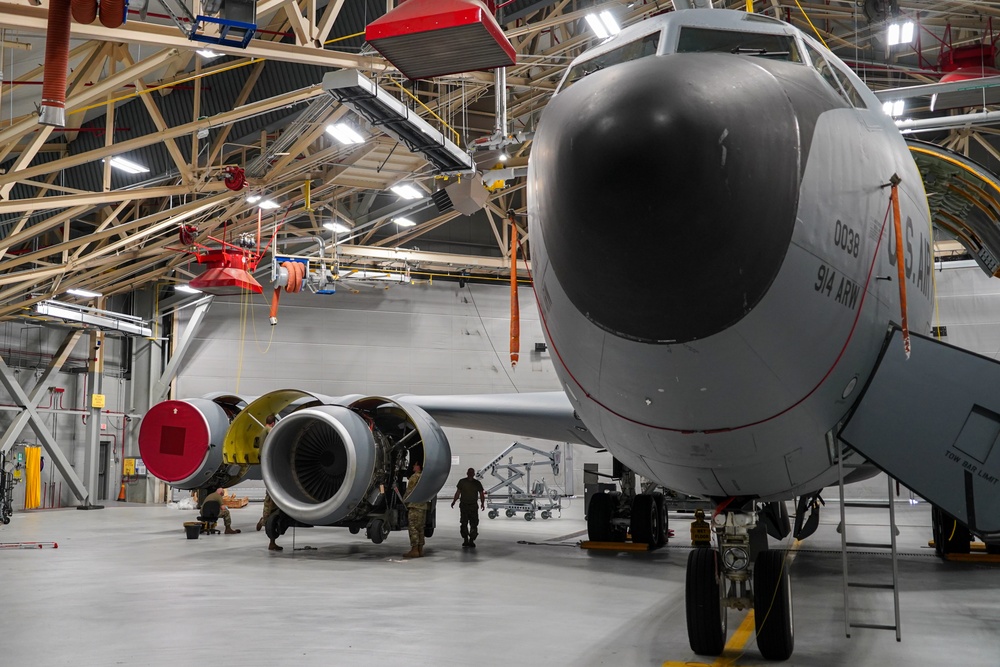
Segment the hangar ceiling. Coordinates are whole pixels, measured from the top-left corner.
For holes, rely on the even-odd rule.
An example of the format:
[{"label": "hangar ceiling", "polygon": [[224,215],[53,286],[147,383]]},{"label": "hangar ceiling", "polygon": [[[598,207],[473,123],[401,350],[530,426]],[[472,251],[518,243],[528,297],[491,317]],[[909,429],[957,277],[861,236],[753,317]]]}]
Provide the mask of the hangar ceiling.
[{"label": "hangar ceiling", "polygon": [[[334,233],[322,225],[336,222],[351,230],[335,236],[343,267],[391,267],[442,274],[506,275],[509,241],[506,211],[525,212],[523,177],[492,193],[484,210],[472,216],[439,212],[430,198],[403,201],[388,188],[406,182],[429,194],[443,185],[426,161],[332,99],[319,86],[325,72],[356,67],[434,125],[444,122],[463,148],[491,135],[496,127],[493,73],[474,72],[409,82],[364,41],[364,26],[385,13],[387,0],[258,0],[258,33],[245,49],[213,46],[215,58],[195,53],[206,45],[187,39],[158,0],[132,2],[127,22],[116,30],[73,22],[67,88],[66,129],[37,124],[49,0],[0,0],[0,319],[16,318],[35,302],[81,287],[111,296],[153,283],[165,286],[186,282],[201,271],[178,238],[180,224],[196,226],[196,241],[262,231],[265,242],[279,222],[286,250],[313,252],[317,236],[334,252]],[[862,0],[814,2],[756,1],[753,7],[819,36],[875,90],[937,82],[942,61],[957,50],[983,44],[981,65],[996,66],[992,43],[1000,34],[1000,3]],[[526,141],[508,148],[515,162],[530,155],[530,133],[570,59],[598,41],[583,18],[594,10],[609,10],[624,26],[672,8],[672,2],[655,0],[513,0],[499,4],[498,18],[517,53],[517,64],[507,69],[509,132],[527,132]],[[919,138],[950,147],[1000,172],[1000,154],[993,141],[1000,132],[996,121],[923,133]],[[1000,96],[984,88],[955,102],[965,106],[929,111],[930,99],[911,97],[906,115],[918,118],[996,109]],[[887,46],[886,29],[894,14],[918,24],[914,45]],[[324,131],[329,124],[346,119],[363,132],[364,143],[343,145]],[[239,192],[227,188],[224,178],[229,165],[245,168],[249,185]],[[110,167],[114,155],[140,164],[149,171],[131,175]],[[474,153],[480,169],[496,166],[499,149]],[[279,203],[278,209],[262,212],[247,196],[255,193]],[[743,10],[746,1],[726,1],[714,6]],[[403,228],[392,221],[403,214],[417,224]]]}]

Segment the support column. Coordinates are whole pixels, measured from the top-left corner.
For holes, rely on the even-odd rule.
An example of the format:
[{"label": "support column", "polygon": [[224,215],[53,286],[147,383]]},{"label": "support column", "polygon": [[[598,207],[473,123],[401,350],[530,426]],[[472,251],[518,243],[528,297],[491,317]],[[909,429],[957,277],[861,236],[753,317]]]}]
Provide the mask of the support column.
[{"label": "support column", "polygon": [[151,405],[164,401],[167,397],[171,383],[179,369],[180,364],[189,348],[201,324],[214,298],[210,296],[197,304],[189,322],[173,349],[171,357],[158,380],[154,384],[151,390]]},{"label": "support column", "polygon": [[[88,398],[88,412],[83,476],[84,485],[97,497],[98,479],[98,461],[100,452],[101,414],[105,399],[103,392],[104,350],[104,333],[93,331],[90,335],[90,348],[88,376],[88,385],[90,392]],[[81,510],[102,509],[105,506],[92,504],[89,494],[83,504],[77,507]]]}]

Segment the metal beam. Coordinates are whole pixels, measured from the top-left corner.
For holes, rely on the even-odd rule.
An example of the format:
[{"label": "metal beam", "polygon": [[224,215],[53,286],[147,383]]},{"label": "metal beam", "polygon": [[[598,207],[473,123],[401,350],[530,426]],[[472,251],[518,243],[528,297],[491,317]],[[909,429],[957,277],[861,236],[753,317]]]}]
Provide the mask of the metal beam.
[{"label": "metal beam", "polygon": [[191,318],[175,348],[174,352],[159,378],[153,385],[151,389],[151,400],[153,404],[161,402],[166,399],[172,381],[179,369],[180,364],[189,348],[214,298],[210,296],[196,306]]},{"label": "metal beam", "polygon": [[[11,395],[15,403],[23,407],[28,423],[40,441],[44,449],[78,500],[85,503],[89,498],[89,493],[73,469],[62,451],[35,409],[35,403],[24,391],[17,381],[12,371],[0,356],[0,381]],[[53,359],[50,369],[61,367],[73,346],[80,332],[74,332],[64,343],[61,352],[68,348],[60,362],[56,364],[58,357]],[[4,446],[9,448],[6,441],[10,433],[10,427],[4,437]],[[66,345],[71,337],[73,345]],[[34,388],[40,390],[41,382]]]},{"label": "metal beam", "polygon": [[[179,185],[171,186],[149,187],[138,189],[115,190],[107,192],[88,192],[83,194],[43,197],[38,196],[28,199],[19,199],[8,201],[0,201],[0,215],[12,213],[58,209],[81,206],[94,207],[111,203],[125,202],[139,199],[146,200],[166,197],[192,194],[191,186]],[[207,193],[221,192],[227,190],[223,181],[212,181],[198,188],[196,192]]]}]

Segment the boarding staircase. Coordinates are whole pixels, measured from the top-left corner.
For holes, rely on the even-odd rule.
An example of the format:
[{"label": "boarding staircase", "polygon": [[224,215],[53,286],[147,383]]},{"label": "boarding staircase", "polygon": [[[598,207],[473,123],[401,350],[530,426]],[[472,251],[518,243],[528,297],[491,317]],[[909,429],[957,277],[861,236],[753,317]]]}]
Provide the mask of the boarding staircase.
[{"label": "boarding staircase", "polygon": [[[894,479],[887,475],[887,501],[845,501],[845,475],[862,464],[845,463],[843,445],[838,438],[836,444],[839,479],[840,505],[840,528],[842,548],[842,557],[845,629],[846,637],[850,639],[852,629],[859,628],[895,631],[896,641],[901,641],[900,607],[899,603],[897,546],[896,541],[897,531],[894,506],[892,501]],[[894,624],[887,624],[854,622],[851,618],[851,589],[873,589],[893,592]],[[852,541],[848,539],[847,510],[853,508],[875,508],[888,510],[889,520],[889,542],[870,542]],[[853,580],[849,577],[849,548],[859,548],[869,550],[887,550],[891,556],[892,583],[876,583]]]}]

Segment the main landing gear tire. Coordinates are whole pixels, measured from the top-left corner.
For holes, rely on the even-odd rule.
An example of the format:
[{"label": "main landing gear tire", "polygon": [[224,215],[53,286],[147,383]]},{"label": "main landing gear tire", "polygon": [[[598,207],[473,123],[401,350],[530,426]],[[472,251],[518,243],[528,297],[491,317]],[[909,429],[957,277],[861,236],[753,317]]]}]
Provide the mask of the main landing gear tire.
[{"label": "main landing gear tire", "polygon": [[588,537],[590,541],[601,542],[615,541],[615,537],[612,522],[617,503],[615,495],[610,494],[598,493],[593,495],[590,501],[587,513],[587,519]]},{"label": "main landing gear tire", "polygon": [[754,608],[757,642],[758,647],[763,657],[768,660],[787,660],[793,652],[794,641],[790,579],[785,564],[785,553],[778,551],[764,551],[758,554],[753,573],[754,581]]},{"label": "main landing gear tire", "polygon": [[689,643],[692,650],[699,655],[718,656],[723,652],[727,633],[727,615],[720,593],[721,567],[716,549],[700,548],[690,551],[688,559],[686,573],[686,614]]},{"label": "main landing gear tire", "polygon": [[663,530],[661,523],[661,509],[652,495],[641,494],[635,496],[632,506],[631,519],[631,526],[632,542],[638,544],[643,543],[648,544],[651,549],[661,546],[660,542],[662,538]]},{"label": "main landing gear tire", "polygon": [[666,503],[664,495],[657,493],[652,495],[655,500],[658,515],[661,521],[660,525],[661,527],[656,546],[661,547],[666,546],[668,541],[669,529],[669,521]]}]

